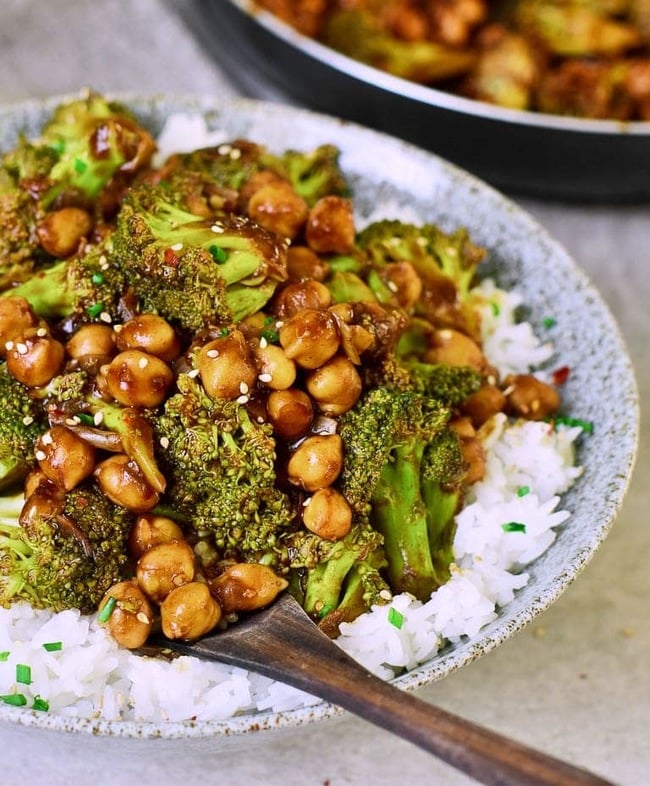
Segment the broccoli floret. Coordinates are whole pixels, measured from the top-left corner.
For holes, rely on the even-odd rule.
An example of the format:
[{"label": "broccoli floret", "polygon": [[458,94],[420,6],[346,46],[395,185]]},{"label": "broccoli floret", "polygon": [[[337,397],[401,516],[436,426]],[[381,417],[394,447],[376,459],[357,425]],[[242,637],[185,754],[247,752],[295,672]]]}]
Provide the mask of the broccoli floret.
[{"label": "broccoli floret", "polygon": [[39,435],[47,429],[47,422],[38,404],[31,398],[27,389],[10,374],[4,361],[0,366],[0,400],[2,404],[0,411],[0,492],[21,481],[35,462],[34,453],[34,445]]},{"label": "broccoli floret", "polygon": [[50,256],[43,251],[35,241],[37,214],[37,206],[32,196],[17,188],[3,189],[2,169],[0,171],[0,225],[2,229],[0,236],[0,290],[4,290],[28,278],[39,263],[50,260]]},{"label": "broccoli floret", "polygon": [[419,393],[432,398],[449,407],[455,407],[459,405],[482,386],[484,380],[479,372],[470,367],[441,364],[427,363],[415,360],[403,360],[403,369],[408,373],[408,386]]},{"label": "broccoli floret", "polygon": [[465,73],[475,61],[475,54],[468,49],[454,48],[427,41],[404,41],[394,36],[386,29],[369,12],[353,8],[348,10],[344,9],[333,12],[326,21],[322,35],[323,42],[348,56],[402,78],[423,83],[436,83]]},{"label": "broccoli floret", "polygon": [[133,188],[128,194],[117,218],[117,226],[113,239],[113,263],[121,269],[139,301],[142,310],[158,313],[182,327],[198,331],[208,323],[237,321],[260,310],[273,294],[278,282],[286,279],[286,244],[246,217],[227,213],[218,219],[206,219],[188,212],[173,204],[165,186]]},{"label": "broccoli floret", "polygon": [[276,472],[276,444],[269,425],[257,423],[247,411],[246,406],[235,401],[211,398],[196,379],[182,373],[177,380],[178,391],[167,400],[155,426],[158,442],[162,439],[166,447],[159,457],[168,483],[167,491],[162,502],[178,512],[191,530],[202,535],[210,535],[221,552],[230,553],[244,560],[275,565],[281,560],[280,536],[291,530],[295,514],[289,497],[279,487]]},{"label": "broccoli floret", "polygon": [[[87,482],[62,496],[51,490],[53,503],[42,507],[43,513],[34,513],[34,506],[23,527],[0,519],[0,605],[6,606],[20,599],[27,600],[32,606],[57,611],[73,608],[86,612],[95,611],[105,591],[116,582],[124,578],[128,569],[126,543],[133,520],[132,514],[108,500],[93,482]],[[21,501],[18,496],[4,501],[0,508],[17,508]],[[51,493],[44,490],[35,493]]]},{"label": "broccoli floret", "polygon": [[344,442],[345,460],[340,479],[341,489],[355,511],[368,515],[373,526],[383,537],[389,583],[396,592],[408,591],[422,600],[444,581],[435,564],[440,561],[436,553],[442,534],[434,542],[430,542],[430,530],[429,513],[423,490],[423,477],[433,477],[433,465],[441,473],[446,464],[444,457],[448,454],[450,463],[458,457],[450,449],[434,462],[431,444],[435,444],[447,430],[449,410],[438,401],[411,390],[375,388],[368,391],[355,407],[341,417],[339,432]]},{"label": "broccoli floret", "polygon": [[267,154],[262,159],[264,166],[275,170],[289,180],[298,194],[312,207],[320,198],[330,195],[347,196],[350,192],[349,186],[339,166],[340,151],[336,146],[329,144],[323,144],[310,151],[287,150],[274,160]]}]

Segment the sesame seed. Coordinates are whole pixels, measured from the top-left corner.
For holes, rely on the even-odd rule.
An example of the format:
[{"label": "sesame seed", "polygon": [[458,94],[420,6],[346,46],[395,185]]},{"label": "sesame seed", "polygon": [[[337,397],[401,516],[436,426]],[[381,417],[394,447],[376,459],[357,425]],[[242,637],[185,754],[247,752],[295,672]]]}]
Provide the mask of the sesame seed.
[{"label": "sesame seed", "polygon": [[101,255],[99,258],[99,265],[101,269],[106,270],[108,267],[108,261],[105,255]]},{"label": "sesame seed", "polygon": [[187,373],[188,378],[196,378],[199,374],[200,372],[198,368],[194,368]]},{"label": "sesame seed", "polygon": [[391,592],[385,589],[381,590],[379,594],[382,599],[387,600],[391,600],[392,598]]},{"label": "sesame seed", "polygon": [[221,155],[228,155],[230,154],[232,150],[232,146],[229,144],[222,144],[217,148],[217,152]]},{"label": "sesame seed", "polygon": [[269,373],[263,373],[258,376],[258,378],[261,382],[266,383],[273,381],[272,380],[272,375]]},{"label": "sesame seed", "polygon": [[145,357],[141,357],[138,361],[138,367],[141,369],[145,369],[149,364],[149,359]]},{"label": "sesame seed", "polygon": [[34,421],[34,418],[28,415],[29,416],[25,416],[22,420],[23,425],[27,426],[31,425]]},{"label": "sesame seed", "polygon": [[275,323],[276,330],[277,329],[283,328],[284,322],[280,320]]},{"label": "sesame seed", "polygon": [[22,355],[26,354],[28,350],[27,345],[23,343],[17,343],[15,346],[17,352]]},{"label": "sesame seed", "polygon": [[398,291],[398,286],[395,281],[389,280],[387,283],[388,288],[394,293]]},{"label": "sesame seed", "polygon": [[217,224],[213,224],[210,229],[213,233],[217,234],[221,234],[225,231],[223,226]]},{"label": "sesame seed", "polygon": [[114,332],[119,333],[123,330],[123,325],[121,324],[114,324],[113,327]]},{"label": "sesame seed", "polygon": [[306,507],[311,503],[312,499],[313,498],[309,497],[302,502],[303,507]]},{"label": "sesame seed", "polygon": [[245,404],[249,402],[249,397],[246,395],[240,395],[236,400],[237,403],[241,404]]},{"label": "sesame seed", "polygon": [[207,357],[211,358],[215,358],[219,356],[219,350],[215,349],[211,349],[206,352]]},{"label": "sesame seed", "polygon": [[47,336],[48,332],[46,328],[42,327],[36,331],[36,335],[39,337],[43,337]]},{"label": "sesame seed", "polygon": [[150,622],[149,618],[148,617],[144,612],[140,611],[136,614],[136,619],[143,624],[149,624]]},{"label": "sesame seed", "polygon": [[160,442],[160,446],[164,449],[166,450],[169,446],[170,442],[168,438],[166,437],[161,437]]},{"label": "sesame seed", "polygon": [[8,351],[12,351],[14,347],[14,342],[12,341],[7,341],[5,345],[5,349]]},{"label": "sesame seed", "polygon": [[237,160],[241,158],[242,152],[241,150],[237,148],[233,148],[229,154],[231,159],[233,160]]},{"label": "sesame seed", "polygon": [[263,424],[265,421],[264,417],[260,416],[259,415],[256,419],[256,422],[260,424]]},{"label": "sesame seed", "polygon": [[239,387],[241,394],[248,394],[249,390],[249,387],[247,383],[243,381],[241,381]]},{"label": "sesame seed", "polygon": [[107,312],[101,312],[99,316],[100,321],[109,324],[112,322],[112,316]]},{"label": "sesame seed", "polygon": [[172,251],[181,251],[183,248],[183,243],[181,242],[177,242],[179,243],[174,244],[170,247]]},{"label": "sesame seed", "polygon": [[41,451],[36,451],[35,454],[35,458],[39,461],[44,461],[47,457],[45,452]]},{"label": "sesame seed", "polygon": [[261,337],[260,340],[259,345],[262,350],[268,346],[268,342],[266,338],[265,337]]},{"label": "sesame seed", "polygon": [[96,412],[93,418],[93,421],[96,426],[98,426],[102,423],[104,416],[102,412]]},{"label": "sesame seed", "polygon": [[44,445],[49,445],[53,444],[53,439],[51,433],[47,432],[45,433],[44,433],[41,439],[41,443]]}]

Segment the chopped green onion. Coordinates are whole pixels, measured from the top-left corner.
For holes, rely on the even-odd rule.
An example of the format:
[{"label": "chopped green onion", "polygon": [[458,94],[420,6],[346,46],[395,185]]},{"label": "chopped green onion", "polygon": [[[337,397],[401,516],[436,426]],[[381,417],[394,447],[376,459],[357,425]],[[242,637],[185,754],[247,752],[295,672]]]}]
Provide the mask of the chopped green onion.
[{"label": "chopped green onion", "polygon": [[94,425],[94,420],[93,416],[92,416],[87,413],[77,413],[76,416],[80,421],[86,425]]},{"label": "chopped green onion", "polygon": [[98,620],[100,623],[104,623],[108,621],[114,610],[116,606],[117,602],[113,596],[109,596],[105,605],[100,612],[98,616]]},{"label": "chopped green onion", "polygon": [[4,662],[7,661],[10,655],[10,651],[3,651],[1,652],[0,653],[0,662]]},{"label": "chopped green onion", "polygon": [[527,496],[530,492],[530,487],[526,485],[523,485],[518,488],[516,493],[518,497],[522,497]]},{"label": "chopped green onion", "polygon": [[85,172],[88,168],[88,164],[80,158],[76,158],[73,165],[76,173],[81,174]]},{"label": "chopped green onion", "polygon": [[218,264],[222,264],[226,262],[228,258],[228,253],[224,249],[217,245],[214,244],[209,247],[209,251],[214,261]]},{"label": "chopped green onion", "polygon": [[43,648],[48,652],[61,651],[63,647],[63,643],[60,641],[56,641],[54,642],[49,642],[42,644]]},{"label": "chopped green onion", "polygon": [[320,618],[323,618],[332,611],[333,607],[329,605],[324,604],[323,606],[318,612]]},{"label": "chopped green onion", "polygon": [[34,696],[32,707],[34,710],[47,712],[49,709],[49,702],[39,696]]},{"label": "chopped green onion", "polygon": [[261,331],[261,337],[265,339],[269,343],[277,343],[279,340],[279,334],[277,330],[268,328]]},{"label": "chopped green onion", "polygon": [[223,327],[219,329],[218,333],[218,337],[226,337],[228,336],[230,332],[229,328],[225,327]]},{"label": "chopped green onion", "polygon": [[18,693],[16,694],[12,694],[0,695],[0,700],[6,704],[13,706],[25,706],[27,703],[27,698],[22,694]]},{"label": "chopped green onion", "polygon": [[500,305],[496,302],[491,302],[490,304],[493,314],[495,317],[499,316],[500,312]]},{"label": "chopped green onion", "polygon": [[404,622],[404,615],[395,608],[391,606],[388,612],[388,622],[398,629],[401,629]]},{"label": "chopped green onion", "polygon": [[92,275],[91,278],[92,283],[97,284],[102,284],[104,281],[104,276],[100,273],[97,272]]},{"label": "chopped green onion", "polygon": [[579,427],[586,433],[592,434],[594,430],[594,426],[592,422],[586,421],[581,419],[564,416],[556,416],[552,418],[553,425],[565,425],[571,427]]},{"label": "chopped green onion", "polygon": [[104,307],[102,303],[95,303],[87,308],[87,313],[89,317],[94,318],[98,316],[102,313]]},{"label": "chopped green onion", "polygon": [[552,317],[545,317],[542,321],[542,323],[543,327],[549,329],[555,326],[556,324],[556,319]]},{"label": "chopped green onion", "polygon": [[16,682],[22,684],[28,685],[32,683],[31,672],[31,667],[26,664],[16,664]]},{"label": "chopped green onion", "polygon": [[526,533],[526,525],[522,523],[512,521],[514,522],[510,522],[502,524],[502,528],[504,532],[517,532]]}]

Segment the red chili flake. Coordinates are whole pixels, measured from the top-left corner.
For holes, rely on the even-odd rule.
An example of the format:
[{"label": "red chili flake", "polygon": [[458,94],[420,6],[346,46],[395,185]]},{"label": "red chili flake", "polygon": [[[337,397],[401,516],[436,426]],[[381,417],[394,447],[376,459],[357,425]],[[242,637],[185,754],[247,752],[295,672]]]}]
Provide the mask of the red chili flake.
[{"label": "red chili flake", "polygon": [[180,260],[179,256],[170,248],[166,248],[164,252],[164,258],[165,264],[170,266],[175,267],[179,264]]},{"label": "red chili flake", "polygon": [[567,382],[570,374],[570,368],[566,365],[555,370],[552,375],[555,385],[562,385]]}]

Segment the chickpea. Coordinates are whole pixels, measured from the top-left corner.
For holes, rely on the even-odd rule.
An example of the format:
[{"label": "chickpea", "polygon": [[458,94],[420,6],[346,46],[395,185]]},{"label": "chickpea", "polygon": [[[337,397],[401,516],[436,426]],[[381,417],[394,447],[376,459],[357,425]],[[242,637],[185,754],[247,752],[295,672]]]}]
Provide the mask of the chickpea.
[{"label": "chickpea", "polygon": [[37,227],[37,233],[40,244],[48,253],[55,257],[62,258],[70,256],[77,250],[82,239],[90,233],[93,223],[90,214],[82,208],[69,206],[49,213],[40,221]]},{"label": "chickpea", "polygon": [[213,340],[204,345],[197,354],[196,363],[204,387],[209,395],[216,398],[235,399],[242,395],[247,395],[254,385],[257,377],[257,370],[254,359],[241,331],[237,329],[229,330],[228,335]]},{"label": "chickpea", "polygon": [[309,492],[313,492],[331,485],[339,475],[343,466],[343,444],[339,434],[319,435],[307,437],[297,448],[289,460],[287,469],[289,481],[294,485],[299,486]]},{"label": "chickpea", "polygon": [[481,388],[471,395],[462,403],[461,408],[462,412],[470,418],[474,426],[478,428],[490,419],[493,415],[504,410],[506,403],[506,398],[502,391],[495,385],[489,384],[485,384]]},{"label": "chickpea", "polygon": [[12,349],[7,352],[7,368],[14,378],[28,387],[41,387],[50,382],[60,371],[63,365],[65,352],[63,344],[48,334],[45,328],[39,328],[25,333],[20,341],[15,342]]},{"label": "chickpea", "polygon": [[129,553],[137,560],[146,552],[154,546],[176,540],[182,540],[184,536],[181,527],[172,519],[164,516],[152,514],[143,514],[136,519],[130,531],[128,542]]},{"label": "chickpea", "polygon": [[319,309],[324,309],[329,307],[332,301],[331,293],[325,285],[317,281],[309,280],[290,283],[280,289],[273,301],[272,312],[281,319],[285,319],[296,314],[306,308]]},{"label": "chickpea", "polygon": [[25,333],[38,325],[38,320],[29,303],[25,298],[13,296],[0,297],[0,357],[6,357],[6,343],[20,341]]},{"label": "chickpea", "polygon": [[264,346],[261,342],[255,349],[254,352],[258,367],[258,378],[269,388],[276,390],[285,390],[292,386],[296,378],[296,364],[287,357],[282,347],[264,342]]},{"label": "chickpea", "polygon": [[275,184],[279,182],[286,183],[286,180],[276,173],[270,170],[262,170],[254,173],[245,181],[239,190],[240,196],[244,203],[247,204],[255,193],[262,188],[266,186]]},{"label": "chickpea", "polygon": [[301,367],[307,369],[316,369],[336,354],[340,344],[340,338],[335,317],[328,312],[312,309],[305,309],[283,323],[279,331],[279,340],[288,358],[293,360]]},{"label": "chickpea", "polygon": [[305,384],[309,393],[317,403],[320,410],[326,414],[334,416],[342,415],[354,406],[360,397],[362,389],[362,383],[361,378],[354,365],[346,356],[336,356],[316,370],[307,375]]},{"label": "chickpea", "polygon": [[153,546],[149,549],[139,558],[136,568],[136,576],[140,586],[147,596],[156,602],[161,603],[172,590],[194,580],[195,576],[195,557],[192,547],[185,540],[174,540],[166,543],[161,543]]},{"label": "chickpea", "polygon": [[99,606],[100,619],[101,613],[109,602],[115,602],[114,607],[104,624],[111,635],[121,646],[130,649],[135,649],[144,645],[153,628],[154,613],[151,604],[135,580],[125,580],[114,585],[106,592]]},{"label": "chickpea", "polygon": [[111,326],[91,323],[82,326],[70,337],[65,346],[67,352],[70,357],[77,360],[84,357],[91,356],[111,358],[116,352],[115,334]]},{"label": "chickpea", "polygon": [[297,388],[291,388],[287,390],[272,391],[267,400],[267,410],[276,434],[281,437],[288,440],[295,439],[306,433],[312,422],[314,414],[311,399],[305,392]]},{"label": "chickpea", "polygon": [[190,582],[172,590],[160,606],[162,631],[170,639],[195,640],[213,630],[220,623],[222,616],[222,611],[217,601],[213,598],[207,585],[201,582]]},{"label": "chickpea", "polygon": [[156,407],[164,400],[168,390],[173,382],[173,374],[168,365],[161,359],[137,349],[131,349],[121,352],[113,358],[104,373],[106,383],[109,394],[124,406],[141,407]]},{"label": "chickpea", "polygon": [[386,266],[385,271],[385,275],[387,279],[389,288],[394,292],[400,306],[405,309],[409,309],[416,304],[422,295],[423,287],[422,281],[411,263],[406,261],[396,262]]},{"label": "chickpea", "polygon": [[180,341],[172,326],[164,318],[154,314],[147,313],[134,316],[125,322],[117,333],[116,343],[119,350],[139,349],[157,357],[166,362],[170,362],[179,356],[181,348]]},{"label": "chickpea", "polygon": [[217,598],[224,614],[245,611],[253,611],[268,605],[288,586],[288,581],[275,573],[270,567],[256,563],[237,563],[230,566],[217,577],[210,581],[210,590]]},{"label": "chickpea", "polygon": [[287,270],[289,278],[296,280],[308,279],[323,282],[329,274],[329,264],[324,260],[319,257],[316,253],[306,246],[293,245],[289,247],[287,254]]},{"label": "chickpea", "polygon": [[424,358],[426,362],[447,364],[453,366],[468,366],[483,374],[489,374],[492,370],[477,343],[464,333],[450,328],[445,328],[435,331],[432,335],[432,346],[427,351]]},{"label": "chickpea", "polygon": [[309,208],[304,199],[297,194],[293,187],[288,181],[279,180],[264,185],[253,193],[248,202],[247,209],[247,214],[262,227],[282,237],[293,239],[301,232],[309,214]]},{"label": "chickpea", "polygon": [[94,448],[85,442],[64,426],[56,425],[42,435],[37,442],[35,453],[39,467],[45,476],[61,488],[68,491],[75,487],[84,479],[92,474],[94,468],[95,454]]},{"label": "chickpea", "polygon": [[472,484],[483,479],[485,475],[486,456],[485,451],[480,441],[474,437],[469,439],[461,439],[460,444],[462,455],[467,467],[467,472],[464,479],[465,483]]},{"label": "chickpea", "polygon": [[532,420],[544,420],[557,412],[561,404],[560,396],[555,388],[530,374],[523,374],[519,375],[511,375],[504,380],[508,411],[512,414]]},{"label": "chickpea", "polygon": [[319,199],[309,212],[305,230],[307,244],[315,253],[346,253],[353,249],[355,238],[355,229],[352,203],[346,198],[330,195]]},{"label": "chickpea", "polygon": [[104,494],[115,503],[137,513],[143,513],[152,509],[159,502],[159,495],[147,481],[136,463],[124,454],[116,454],[104,460],[95,467],[94,474]]},{"label": "chickpea", "polygon": [[303,510],[303,523],[308,530],[327,540],[335,541],[343,538],[349,533],[352,523],[352,511],[345,497],[335,489],[329,487],[317,490],[308,501]]}]

